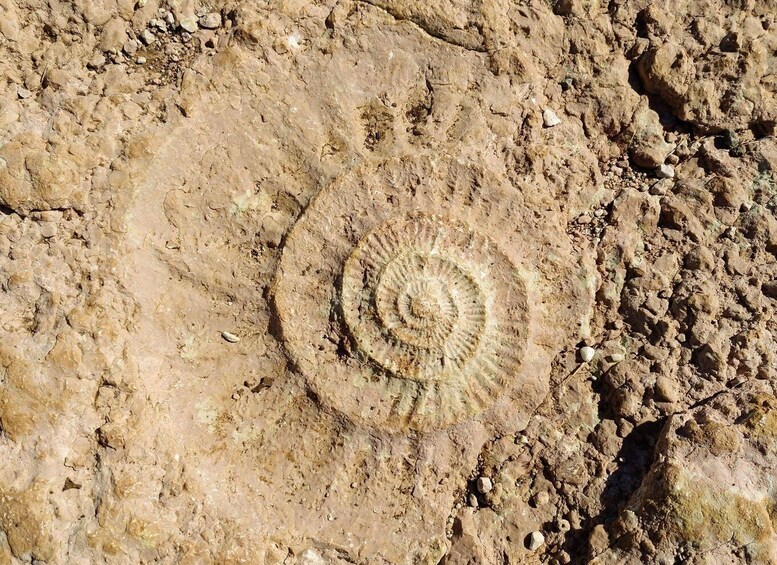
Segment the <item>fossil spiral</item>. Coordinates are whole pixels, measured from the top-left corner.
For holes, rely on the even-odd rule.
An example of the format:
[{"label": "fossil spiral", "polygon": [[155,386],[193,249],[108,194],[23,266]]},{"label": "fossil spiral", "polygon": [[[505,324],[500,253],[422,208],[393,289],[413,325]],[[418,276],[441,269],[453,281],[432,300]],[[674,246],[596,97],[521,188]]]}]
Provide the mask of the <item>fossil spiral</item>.
[{"label": "fossil spiral", "polygon": [[525,369],[527,351],[532,345],[534,310],[540,318],[543,312],[532,304],[530,280],[536,279],[536,256],[525,246],[531,237],[541,243],[544,237],[515,229],[510,223],[520,220],[521,200],[481,167],[448,159],[405,158],[354,169],[317,195],[287,237],[274,287],[275,304],[287,353],[320,399],[353,420],[384,428],[421,430],[446,427],[485,411],[508,390],[516,391],[538,379]]}]

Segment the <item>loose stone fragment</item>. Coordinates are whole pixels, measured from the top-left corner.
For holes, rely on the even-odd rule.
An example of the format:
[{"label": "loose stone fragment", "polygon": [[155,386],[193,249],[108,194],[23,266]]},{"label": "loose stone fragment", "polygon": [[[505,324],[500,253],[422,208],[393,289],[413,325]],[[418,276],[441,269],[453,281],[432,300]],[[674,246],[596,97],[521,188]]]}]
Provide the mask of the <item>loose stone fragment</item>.
[{"label": "loose stone fragment", "polygon": [[675,174],[673,165],[668,164],[661,164],[657,169],[655,174],[659,178],[666,179],[673,178]]},{"label": "loose stone fragment", "polygon": [[536,508],[544,505],[549,502],[549,495],[547,491],[541,491],[534,495],[533,501]]},{"label": "loose stone fragment", "polygon": [[181,19],[180,23],[180,27],[185,31],[189,33],[195,33],[198,28],[197,20],[193,17],[186,17]]},{"label": "loose stone fragment", "polygon": [[543,534],[539,531],[535,531],[530,534],[528,539],[527,548],[531,551],[535,551],[541,547],[545,543],[545,538]]},{"label": "loose stone fragment", "polygon": [[657,399],[668,402],[675,402],[678,397],[678,392],[676,383],[672,380],[665,376],[661,376],[657,378],[655,389]]},{"label": "loose stone fragment", "polygon": [[123,45],[122,50],[126,55],[130,56],[134,55],[137,51],[138,47],[138,42],[135,40],[131,40]]},{"label": "loose stone fragment", "polygon": [[493,489],[493,481],[488,477],[482,476],[477,479],[477,489],[481,494],[485,494],[489,492]]},{"label": "loose stone fragment", "polygon": [[203,16],[199,19],[199,26],[206,29],[215,29],[221,26],[222,22],[221,14],[213,12],[207,14]]},{"label": "loose stone fragment", "polygon": [[87,68],[94,70],[98,70],[103,68],[107,61],[106,57],[100,53],[96,53],[92,58],[87,65]]},{"label": "loose stone fragment", "polygon": [[236,343],[240,341],[240,338],[234,334],[225,331],[221,333],[222,338],[227,341],[231,343]]},{"label": "loose stone fragment", "polygon": [[149,30],[147,29],[142,32],[140,37],[144,44],[149,45],[153,44],[156,40],[156,36]]},{"label": "loose stone fragment", "polygon": [[560,119],[552,109],[546,108],[543,112],[543,119],[545,127],[553,127],[561,123]]},{"label": "loose stone fragment", "polygon": [[595,349],[589,346],[585,346],[580,349],[580,357],[582,361],[588,363],[594,358],[595,354]]}]

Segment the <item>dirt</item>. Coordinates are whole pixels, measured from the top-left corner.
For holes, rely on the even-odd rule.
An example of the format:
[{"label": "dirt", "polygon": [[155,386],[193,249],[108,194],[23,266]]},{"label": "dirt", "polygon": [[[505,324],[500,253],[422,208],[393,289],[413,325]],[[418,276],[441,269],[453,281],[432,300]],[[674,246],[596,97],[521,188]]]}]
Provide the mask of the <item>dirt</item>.
[{"label": "dirt", "polygon": [[261,2],[0,0],[0,564],[358,564],[776,563],[777,299],[777,2],[708,0],[665,2],[352,0]]}]

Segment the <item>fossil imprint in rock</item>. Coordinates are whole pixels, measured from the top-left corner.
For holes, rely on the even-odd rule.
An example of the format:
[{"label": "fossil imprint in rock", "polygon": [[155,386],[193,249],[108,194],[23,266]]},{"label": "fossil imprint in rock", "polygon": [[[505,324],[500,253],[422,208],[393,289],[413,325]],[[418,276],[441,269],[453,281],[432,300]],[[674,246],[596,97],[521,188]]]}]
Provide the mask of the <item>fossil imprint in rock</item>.
[{"label": "fossil imprint in rock", "polygon": [[[274,299],[284,345],[290,358],[322,402],[357,422],[392,430],[444,428],[487,411],[502,399],[518,419],[536,406],[546,388],[548,362],[553,353],[543,344],[566,324],[549,321],[547,305],[559,299],[558,278],[569,288],[576,283],[568,264],[549,239],[550,226],[544,225],[545,235],[528,228],[526,202],[497,176],[476,165],[449,159],[409,157],[356,167],[316,196],[288,235],[274,285]],[[578,310],[564,306],[558,309],[570,320]],[[549,285],[542,284],[549,277],[557,280]]]}]

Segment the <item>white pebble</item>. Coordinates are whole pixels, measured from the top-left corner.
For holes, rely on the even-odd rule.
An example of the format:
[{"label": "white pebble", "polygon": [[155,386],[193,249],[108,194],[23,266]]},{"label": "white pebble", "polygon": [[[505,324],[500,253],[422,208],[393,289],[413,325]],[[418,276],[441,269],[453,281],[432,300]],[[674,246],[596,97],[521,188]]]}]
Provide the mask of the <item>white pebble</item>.
[{"label": "white pebble", "polygon": [[662,164],[657,168],[655,173],[658,178],[665,179],[672,178],[675,176],[674,167],[669,164]]},{"label": "white pebble", "polygon": [[530,534],[529,538],[528,549],[531,551],[535,551],[544,544],[545,538],[543,534],[539,531],[535,531]]},{"label": "white pebble", "polygon": [[32,94],[33,93],[29,90],[20,86],[17,89],[17,96],[21,99],[25,99],[29,98]]},{"label": "white pebble", "polygon": [[625,358],[625,355],[622,353],[613,353],[609,356],[611,362],[616,363],[622,362]]},{"label": "white pebble", "polygon": [[224,331],[221,334],[222,338],[228,342],[232,343],[236,343],[240,341],[240,338],[234,334]]},{"label": "white pebble", "polygon": [[543,112],[543,119],[545,127],[553,127],[561,123],[560,119],[552,109],[546,108]]},{"label": "white pebble", "polygon": [[483,476],[478,478],[477,483],[477,489],[481,494],[485,494],[489,492],[493,489],[493,484],[492,480],[488,477]]},{"label": "white pebble", "polygon": [[583,362],[590,362],[594,357],[596,352],[594,348],[589,346],[585,346],[580,349],[580,356]]},{"label": "white pebble", "polygon": [[470,507],[476,508],[478,507],[478,503],[477,498],[474,494],[470,494],[468,497],[468,503]]},{"label": "white pebble", "polygon": [[146,57],[141,56],[136,59],[136,63],[139,65],[142,65],[146,63],[147,61]]}]

